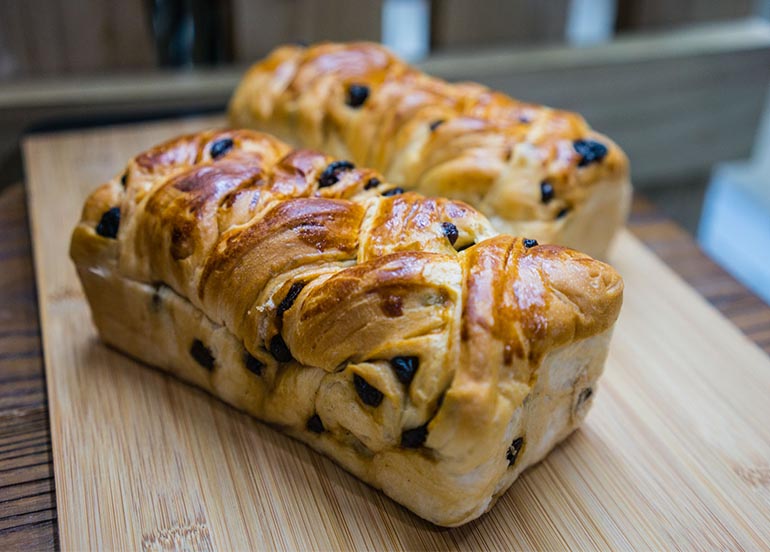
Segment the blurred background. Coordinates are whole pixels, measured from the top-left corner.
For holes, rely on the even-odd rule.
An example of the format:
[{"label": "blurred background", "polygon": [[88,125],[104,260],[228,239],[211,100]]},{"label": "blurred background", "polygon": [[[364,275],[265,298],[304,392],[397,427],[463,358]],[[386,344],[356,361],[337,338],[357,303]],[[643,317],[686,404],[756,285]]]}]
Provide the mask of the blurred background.
[{"label": "blurred background", "polygon": [[362,39],[382,42],[430,73],[452,80],[473,79],[525,100],[581,112],[594,127],[615,139],[630,154],[635,188],[697,237],[703,249],[770,303],[770,118],[767,99],[770,80],[770,0],[333,0],[0,0],[0,189],[23,179],[18,142],[23,133],[222,111],[244,68],[280,43]]}]

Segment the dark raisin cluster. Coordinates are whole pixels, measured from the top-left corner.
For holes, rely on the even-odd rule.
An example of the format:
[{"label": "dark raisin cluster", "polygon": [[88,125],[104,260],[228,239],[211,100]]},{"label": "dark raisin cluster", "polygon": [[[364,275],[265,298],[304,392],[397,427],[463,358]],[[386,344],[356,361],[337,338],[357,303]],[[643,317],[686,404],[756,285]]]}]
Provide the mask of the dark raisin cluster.
[{"label": "dark raisin cluster", "polygon": [[258,376],[262,375],[265,365],[264,363],[250,354],[247,351],[244,355],[244,364],[249,371]]},{"label": "dark raisin cluster", "polygon": [[599,162],[607,155],[608,151],[607,147],[603,144],[592,140],[584,140],[580,139],[573,142],[573,146],[576,152],[582,156],[578,164],[579,167],[583,167],[595,162]]},{"label": "dark raisin cluster", "polygon": [[216,160],[224,155],[233,148],[234,144],[233,140],[230,138],[224,138],[214,142],[211,146],[210,151],[211,158]]},{"label": "dark raisin cluster", "polygon": [[305,284],[304,282],[294,282],[290,288],[287,294],[279,305],[276,312],[276,316],[281,319],[286,311],[290,309],[303,288],[304,288]]},{"label": "dark raisin cluster", "polygon": [[523,446],[524,442],[524,437],[517,437],[512,443],[510,447],[507,452],[507,459],[510,466],[514,465],[521,450]]},{"label": "dark raisin cluster", "polygon": [[383,393],[370,384],[363,378],[356,373],[354,376],[354,386],[359,396],[364,404],[374,407],[378,407],[381,403],[384,397]]},{"label": "dark raisin cluster", "polygon": [[120,220],[121,216],[119,207],[113,207],[104,213],[96,227],[97,234],[107,238],[116,238],[119,228]]},{"label": "dark raisin cluster", "polygon": [[319,434],[324,432],[325,428],[320,417],[316,414],[315,414],[309,418],[306,424],[306,428],[311,432]]},{"label": "dark raisin cluster", "polygon": [[435,131],[437,128],[445,122],[445,120],[441,119],[434,121],[430,123],[429,127],[431,132]]},{"label": "dark raisin cluster", "polygon": [[453,223],[449,222],[443,222],[441,225],[444,234],[449,241],[451,245],[454,245],[458,238],[459,234],[457,227]]},{"label": "dark raisin cluster", "polygon": [[348,161],[342,160],[331,162],[324,170],[319,179],[319,187],[322,188],[334,185],[338,182],[341,174],[347,171],[352,170],[355,168],[354,164]]},{"label": "dark raisin cluster", "polygon": [[405,385],[409,386],[419,366],[419,361],[418,357],[412,356],[397,356],[390,360],[391,365],[398,380]]},{"label": "dark raisin cluster", "polygon": [[388,197],[398,195],[404,193],[404,189],[400,187],[396,187],[382,193],[382,196]]},{"label": "dark raisin cluster", "polygon": [[423,425],[412,429],[405,430],[402,434],[401,441],[401,446],[405,448],[420,448],[426,441],[428,432],[427,427],[427,423]]},{"label": "dark raisin cluster", "polygon": [[584,403],[592,396],[593,392],[592,388],[589,387],[582,390],[578,398],[577,405],[579,407]]},{"label": "dark raisin cluster", "polygon": [[280,362],[290,362],[293,358],[292,354],[280,333],[273,336],[270,342],[270,352],[275,359]]},{"label": "dark raisin cluster", "polygon": [[554,197],[554,189],[551,183],[546,181],[542,181],[540,185],[541,189],[541,199],[542,203],[546,204],[550,202]]},{"label": "dark raisin cluster", "polygon": [[348,87],[346,100],[346,104],[351,107],[357,108],[363,105],[369,97],[370,92],[368,87],[364,85],[353,84]]},{"label": "dark raisin cluster", "polygon": [[190,348],[190,354],[197,363],[204,368],[210,371],[214,370],[215,363],[215,359],[211,350],[199,339],[195,339]]}]

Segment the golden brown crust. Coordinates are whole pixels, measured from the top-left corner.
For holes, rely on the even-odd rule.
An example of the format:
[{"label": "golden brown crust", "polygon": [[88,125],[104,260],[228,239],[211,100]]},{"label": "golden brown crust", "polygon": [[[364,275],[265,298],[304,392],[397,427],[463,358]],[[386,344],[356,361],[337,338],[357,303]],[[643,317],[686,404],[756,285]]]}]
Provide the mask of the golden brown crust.
[{"label": "golden brown crust", "polygon": [[[73,235],[71,250],[95,313],[101,312],[99,286],[169,285],[198,322],[226,332],[229,351],[236,344],[266,367],[267,397],[251,405],[229,399],[264,419],[275,420],[270,408],[295,409],[289,431],[312,437],[303,424],[315,410],[325,426],[323,447],[347,467],[437,523],[458,524],[482,513],[495,495],[515,477],[506,464],[504,442],[511,441],[512,416],[526,406],[547,357],[582,340],[607,335],[617,317],[622,299],[622,280],[610,266],[560,246],[541,246],[520,238],[495,234],[484,217],[464,203],[410,193],[382,195],[393,188],[373,171],[337,165],[331,157],[309,151],[292,151],[277,139],[253,131],[211,131],[177,138],[131,160],[122,185],[120,177],[96,190],[86,201],[81,221]],[[434,499],[408,497],[409,489],[389,481],[397,457],[421,474],[427,486],[451,485],[457,475],[481,469],[486,476],[472,489],[434,490]],[[406,384],[395,374],[392,359],[417,358],[419,367]],[[119,228],[115,238],[98,233],[105,212],[120,208]],[[125,339],[104,328],[114,323],[94,314],[105,339],[136,354]],[[211,363],[213,372],[188,378],[217,392],[215,359],[201,361]],[[584,415],[565,417],[557,435],[563,437]],[[546,450],[533,450],[523,466],[540,458],[554,443],[543,441]],[[601,352],[594,354],[599,366],[586,385],[599,376]],[[569,381],[569,388],[584,384],[578,374]],[[530,434],[557,439],[543,428]],[[440,467],[425,471],[426,460]],[[357,416],[340,416],[348,409]]]},{"label": "golden brown crust", "polygon": [[[473,83],[450,84],[415,70],[375,43],[323,43],[307,48],[295,46],[280,47],[248,71],[230,102],[231,124],[271,132],[297,146],[310,147],[381,170],[389,181],[425,194],[465,200],[488,216],[498,231],[568,245],[602,257],[614,231],[624,223],[630,198],[628,162],[622,151],[608,138],[592,131],[580,115],[521,102]],[[600,160],[580,153],[577,141],[597,142]],[[350,101],[351,86],[365,87],[367,94],[362,103]],[[586,229],[586,219],[604,217],[601,231]],[[608,196],[604,202],[588,202],[593,193]],[[541,183],[549,187],[543,195]]]}]

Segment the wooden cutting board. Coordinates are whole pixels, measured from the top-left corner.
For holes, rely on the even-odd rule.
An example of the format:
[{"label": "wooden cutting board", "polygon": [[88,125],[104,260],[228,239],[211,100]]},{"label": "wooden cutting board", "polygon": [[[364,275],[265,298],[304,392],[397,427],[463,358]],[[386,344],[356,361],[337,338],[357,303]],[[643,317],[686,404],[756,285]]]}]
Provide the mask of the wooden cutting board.
[{"label": "wooden cutting board", "polygon": [[170,549],[510,549],[515,548],[754,549],[770,547],[770,360],[626,231],[622,233],[610,258],[626,280],[625,302],[602,383],[586,424],[540,464],[526,472],[489,514],[461,528],[443,529],[430,525],[337,467],[333,462],[191,387],[133,361],[99,343],[68,252],[69,233],[78,219],[83,199],[96,185],[120,171],[129,157],[172,135],[222,123],[209,118],[28,137],[24,149],[50,407],[60,542],[63,549],[165,550]]}]

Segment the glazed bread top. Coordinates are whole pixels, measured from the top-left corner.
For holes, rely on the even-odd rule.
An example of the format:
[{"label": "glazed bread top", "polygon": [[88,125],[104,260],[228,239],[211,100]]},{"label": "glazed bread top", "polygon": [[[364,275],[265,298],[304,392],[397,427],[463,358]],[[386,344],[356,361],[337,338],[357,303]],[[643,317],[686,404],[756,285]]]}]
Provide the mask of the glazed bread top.
[{"label": "glazed bread top", "polygon": [[[371,412],[372,433],[382,437],[373,447],[409,446],[403,440],[407,430],[421,427],[420,442],[433,454],[468,468],[488,453],[483,433],[498,438],[513,411],[526,398],[541,357],[556,347],[606,331],[617,319],[622,299],[622,280],[613,268],[576,251],[494,233],[485,217],[462,202],[398,192],[377,173],[307,150],[295,150],[269,135],[251,131],[209,131],[177,138],[132,158],[125,172],[99,188],[88,198],[71,243],[71,254],[77,265],[150,284],[162,282],[195,305],[209,319],[228,328],[259,363],[295,362],[330,373],[352,363],[363,382],[352,402],[374,395],[396,406]],[[410,374],[393,374],[393,358],[412,359]]]},{"label": "glazed bread top", "polygon": [[464,200],[485,214],[499,231],[528,235],[546,240],[564,238],[564,245],[583,246],[602,256],[610,236],[585,238],[586,229],[567,229],[571,215],[581,211],[593,192],[613,196],[609,206],[589,215],[611,218],[603,231],[611,234],[625,222],[630,196],[629,166],[623,151],[608,138],[593,131],[580,115],[522,102],[474,83],[451,84],[427,75],[404,63],[382,46],[371,43],[324,43],[310,47],[283,46],[248,71],[232,98],[229,111],[232,125],[268,131],[296,146],[315,148],[380,170],[390,182],[430,195]]}]

